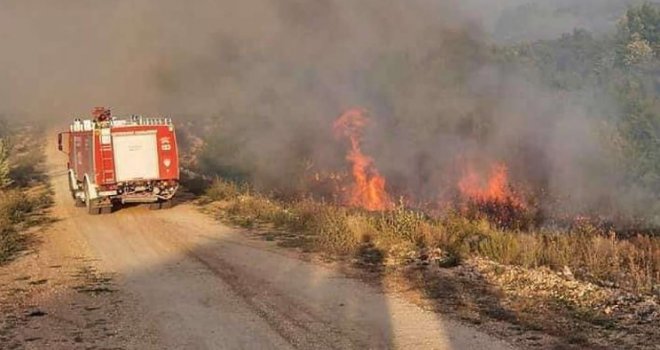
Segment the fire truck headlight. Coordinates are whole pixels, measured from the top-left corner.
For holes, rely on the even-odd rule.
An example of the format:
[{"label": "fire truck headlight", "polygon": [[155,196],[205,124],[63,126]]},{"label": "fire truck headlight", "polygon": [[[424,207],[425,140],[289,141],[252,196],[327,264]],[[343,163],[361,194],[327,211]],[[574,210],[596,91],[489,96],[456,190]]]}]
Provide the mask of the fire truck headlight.
[{"label": "fire truck headlight", "polygon": [[154,187],[153,189],[153,193],[156,195],[158,195],[161,191],[159,187]]},{"label": "fire truck headlight", "polygon": [[171,165],[171,160],[169,159],[165,159],[163,162],[164,166],[169,168]]}]

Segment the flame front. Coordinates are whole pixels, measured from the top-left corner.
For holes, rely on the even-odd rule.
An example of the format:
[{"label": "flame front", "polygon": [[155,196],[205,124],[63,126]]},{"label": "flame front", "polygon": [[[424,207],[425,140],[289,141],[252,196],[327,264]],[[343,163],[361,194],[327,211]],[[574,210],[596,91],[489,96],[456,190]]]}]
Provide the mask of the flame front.
[{"label": "flame front", "polygon": [[509,182],[508,169],[504,164],[498,163],[491,166],[490,173],[486,181],[478,174],[471,165],[467,165],[464,170],[464,175],[457,185],[463,197],[469,201],[482,204],[489,203],[507,203],[519,207],[523,207],[523,202],[512,192]]},{"label": "flame front", "polygon": [[362,208],[372,211],[381,211],[390,209],[394,206],[389,195],[386,190],[386,181],[384,177],[380,175],[374,164],[373,159],[362,152],[361,147],[363,131],[368,123],[367,112],[365,109],[355,108],[347,111],[336,120],[333,127],[336,136],[348,139],[350,142],[350,149],[346,159],[351,163],[352,171],[353,183],[348,190],[346,201],[348,205]]}]

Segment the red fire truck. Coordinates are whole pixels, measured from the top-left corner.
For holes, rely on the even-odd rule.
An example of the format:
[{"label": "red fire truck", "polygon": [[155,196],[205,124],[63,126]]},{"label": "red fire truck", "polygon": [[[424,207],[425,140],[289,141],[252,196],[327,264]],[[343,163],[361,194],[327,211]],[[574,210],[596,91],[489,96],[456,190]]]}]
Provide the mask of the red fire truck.
[{"label": "red fire truck", "polygon": [[133,116],[123,119],[113,117],[109,108],[98,107],[93,110],[91,119],[75,119],[70,126],[69,131],[58,134],[58,149],[68,154],[68,177],[69,187],[76,206],[86,207],[89,214],[110,213],[113,206],[129,203],[149,203],[152,209],[168,208],[179,185],[179,168],[177,144],[174,127],[170,118],[144,118],[140,116]]}]

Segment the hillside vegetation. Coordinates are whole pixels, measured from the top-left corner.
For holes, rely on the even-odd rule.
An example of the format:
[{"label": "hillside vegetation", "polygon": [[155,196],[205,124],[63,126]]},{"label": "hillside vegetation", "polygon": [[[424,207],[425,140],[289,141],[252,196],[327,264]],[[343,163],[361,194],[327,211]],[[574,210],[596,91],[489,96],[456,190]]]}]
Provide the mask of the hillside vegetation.
[{"label": "hillside vegetation", "polygon": [[[660,18],[660,7],[649,3],[629,9],[613,35],[597,38],[587,31],[578,29],[555,40],[547,40],[496,49],[501,63],[513,69],[529,69],[537,73],[544,84],[560,91],[599,96],[601,105],[592,107],[603,126],[602,137],[607,138],[611,156],[617,159],[620,169],[626,169],[626,176],[620,183],[633,191],[647,193],[651,198],[643,203],[653,202],[655,213],[660,213]],[[660,217],[655,216],[656,223]]]}]

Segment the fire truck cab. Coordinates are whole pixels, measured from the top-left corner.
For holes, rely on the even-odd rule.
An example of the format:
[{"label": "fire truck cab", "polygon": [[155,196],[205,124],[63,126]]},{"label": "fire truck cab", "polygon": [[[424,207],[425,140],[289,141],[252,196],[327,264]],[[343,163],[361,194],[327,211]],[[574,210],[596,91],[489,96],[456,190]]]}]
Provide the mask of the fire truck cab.
[{"label": "fire truck cab", "polygon": [[170,118],[146,118],[135,115],[125,119],[113,117],[109,108],[98,107],[93,110],[91,119],[74,119],[67,132],[58,133],[58,149],[68,155],[68,181],[71,194],[77,206],[86,207],[89,214],[109,213],[115,205],[130,203],[149,203],[152,209],[168,208],[179,186],[179,162],[175,130]]}]

